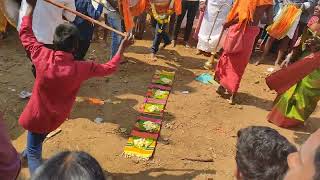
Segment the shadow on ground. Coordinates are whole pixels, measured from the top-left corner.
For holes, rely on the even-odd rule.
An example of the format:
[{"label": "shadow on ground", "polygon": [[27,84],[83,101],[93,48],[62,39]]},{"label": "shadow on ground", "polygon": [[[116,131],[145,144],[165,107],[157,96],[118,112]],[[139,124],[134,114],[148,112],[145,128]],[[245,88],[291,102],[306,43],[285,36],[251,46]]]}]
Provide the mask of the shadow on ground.
[{"label": "shadow on ground", "polygon": [[[117,180],[129,180],[127,179],[134,180],[139,180],[143,179],[154,180],[158,179],[167,180],[181,180],[192,179],[200,175],[207,176],[205,175],[209,176],[206,178],[202,178],[207,179],[217,172],[214,170],[204,170],[184,169],[171,169],[157,168],[153,168],[155,169],[151,169],[144,171],[142,171],[136,174],[113,174],[111,175],[112,179]],[[110,174],[106,172],[106,175],[109,176]],[[174,174],[180,174],[178,175],[172,175]]]}]

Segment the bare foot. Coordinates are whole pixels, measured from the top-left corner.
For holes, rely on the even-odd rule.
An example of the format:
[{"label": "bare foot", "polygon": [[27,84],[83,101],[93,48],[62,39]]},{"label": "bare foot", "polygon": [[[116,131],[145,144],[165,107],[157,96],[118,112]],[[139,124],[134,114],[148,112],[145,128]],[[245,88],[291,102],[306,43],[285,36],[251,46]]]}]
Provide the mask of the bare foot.
[{"label": "bare foot", "polygon": [[150,59],[153,61],[157,61],[157,59],[156,54],[153,53],[150,55]]},{"label": "bare foot", "polygon": [[0,40],[2,40],[6,38],[6,34],[4,33],[0,33]]},{"label": "bare foot", "polygon": [[188,48],[192,48],[192,46],[187,42],[185,42],[185,47]]},{"label": "bare foot", "polygon": [[162,49],[164,49],[171,44],[172,44],[171,40],[170,42],[166,43],[163,44]]},{"label": "bare foot", "polygon": [[201,55],[202,53],[202,51],[198,49],[197,50],[196,55]]},{"label": "bare foot", "polygon": [[216,90],[217,93],[222,96],[223,95],[224,95],[226,91],[224,87],[220,85]]},{"label": "bare foot", "polygon": [[274,65],[276,67],[280,67],[281,65],[278,60],[277,60]]},{"label": "bare foot", "polygon": [[235,105],[234,99],[235,95],[233,93],[228,100],[227,100],[230,105]]},{"label": "bare foot", "polygon": [[207,70],[209,70],[213,68],[213,63],[209,60],[205,63],[204,68]]},{"label": "bare foot", "polygon": [[208,70],[213,69],[213,64],[215,60],[215,56],[213,54],[205,64],[204,67],[207,71]]},{"label": "bare foot", "polygon": [[257,66],[261,64],[263,60],[262,59],[261,57],[257,62],[256,60],[255,66]]},{"label": "bare foot", "polygon": [[176,41],[174,40],[173,39],[171,43],[173,48],[176,47]]}]

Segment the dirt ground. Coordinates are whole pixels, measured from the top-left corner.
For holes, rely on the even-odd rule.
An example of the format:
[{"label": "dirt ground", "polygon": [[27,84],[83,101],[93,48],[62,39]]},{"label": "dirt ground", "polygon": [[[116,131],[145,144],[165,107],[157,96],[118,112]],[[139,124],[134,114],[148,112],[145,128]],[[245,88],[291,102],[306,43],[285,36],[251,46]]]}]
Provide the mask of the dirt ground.
[{"label": "dirt ground", "polygon": [[[236,101],[238,105],[230,105],[216,94],[213,86],[200,84],[193,79],[198,75],[207,71],[201,67],[207,58],[202,56],[198,56],[195,49],[187,49],[180,45],[159,52],[158,61],[154,62],[148,59],[151,42],[147,37],[147,40],[139,40],[124,54],[129,62],[121,65],[117,73],[109,77],[92,79],[83,84],[78,96],[93,97],[115,101],[120,101],[121,103],[107,103],[102,106],[96,106],[83,103],[76,103],[69,120],[61,126],[62,132],[45,142],[43,152],[45,160],[62,150],[80,150],[88,152],[98,160],[106,172],[115,179],[200,179],[216,179],[220,180],[232,179],[235,166],[234,157],[236,136],[238,129],[253,125],[269,126],[278,130],[292,142],[298,145],[304,142],[306,138],[320,126],[319,112],[315,112],[304,128],[290,130],[280,129],[265,120],[276,94],[268,89],[264,81],[267,74],[267,69],[272,65],[263,65],[256,67],[250,64],[246,70]],[[177,71],[172,94],[169,99],[160,138],[153,159],[146,161],[123,158],[122,153],[129,133],[132,127],[152,76],[156,69]],[[30,64],[15,32],[10,32],[9,37],[0,43],[0,108],[5,111],[5,122],[9,130],[10,136],[16,149],[20,152],[24,149],[26,142],[26,131],[18,125],[18,119],[27,101],[19,98],[18,93],[23,90],[31,91],[34,79],[30,70]],[[108,57],[109,46],[102,41],[92,44],[88,57],[98,58],[100,63]],[[193,162],[181,160],[186,157],[193,158],[213,158],[215,162]],[[94,122],[95,117],[102,117],[104,121],[101,125]],[[22,177],[29,177],[28,170],[25,166],[22,171]],[[253,55],[253,59],[260,55],[257,53]],[[183,94],[182,91],[189,91],[189,94]]]}]

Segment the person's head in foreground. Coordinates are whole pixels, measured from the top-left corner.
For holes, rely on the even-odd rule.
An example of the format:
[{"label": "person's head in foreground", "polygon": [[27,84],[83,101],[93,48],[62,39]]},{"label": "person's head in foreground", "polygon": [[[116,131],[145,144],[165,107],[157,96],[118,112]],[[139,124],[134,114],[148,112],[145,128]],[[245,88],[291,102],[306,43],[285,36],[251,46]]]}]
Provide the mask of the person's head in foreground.
[{"label": "person's head in foreground", "polygon": [[289,169],[286,176],[283,180],[320,180],[320,129],[317,131],[308,138],[306,142],[302,145],[299,151],[291,154],[288,157],[288,161]]},{"label": "person's head in foreground", "polygon": [[88,154],[84,152],[73,152],[67,151],[59,153],[47,161],[36,170],[31,179],[32,180],[105,180],[104,174],[102,169],[98,162],[94,158]]},{"label": "person's head in foreground", "polygon": [[238,138],[236,148],[237,148],[236,155],[236,161],[237,167],[236,178],[239,180],[282,180],[288,170],[287,157],[290,153],[296,152],[295,146],[290,143],[286,138],[281,135],[275,130],[268,127],[252,126],[238,131]]},{"label": "person's head in foreground", "polygon": [[80,35],[80,33],[77,27],[74,25],[70,23],[63,23],[65,24],[60,24],[56,29],[54,35],[53,43],[55,50],[60,51],[62,51],[72,53],[76,51],[79,45]]}]

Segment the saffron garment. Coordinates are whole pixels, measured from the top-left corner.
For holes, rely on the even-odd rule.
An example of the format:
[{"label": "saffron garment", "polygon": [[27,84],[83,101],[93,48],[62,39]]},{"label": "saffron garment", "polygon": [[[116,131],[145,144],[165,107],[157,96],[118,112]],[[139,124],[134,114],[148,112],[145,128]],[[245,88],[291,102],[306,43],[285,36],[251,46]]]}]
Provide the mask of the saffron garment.
[{"label": "saffron garment", "polygon": [[[171,14],[175,12],[177,15],[181,14],[181,0],[150,0],[152,1],[144,0],[121,0],[121,11],[123,15],[124,22],[126,31],[128,32],[132,30],[134,27],[134,23],[133,18],[134,16],[138,16],[149,9],[152,3],[153,4],[157,4],[157,9],[158,13],[163,14],[171,13],[169,14]],[[169,4],[171,4],[174,6],[169,6]]]},{"label": "saffron garment", "polygon": [[239,20],[238,26],[246,25],[247,24],[251,22],[253,22],[255,10],[256,10],[256,7],[260,6],[269,5],[273,5],[273,0],[235,0],[229,14],[228,13],[227,22],[228,22],[232,21],[238,18]]},{"label": "saffron garment", "polygon": [[310,116],[314,111],[320,98],[320,65],[319,61],[320,57],[320,52],[312,53],[303,45],[305,41],[309,38],[311,38],[307,36],[315,36],[310,34],[310,28],[302,36],[303,41],[301,42],[302,44],[303,51],[301,51],[301,55],[302,59],[285,69],[279,71],[271,75],[267,79],[267,83],[270,87],[278,92],[278,96],[275,101],[275,104],[272,110],[268,116],[268,121],[280,127],[286,128],[293,127],[304,124],[304,123]]},{"label": "saffron garment", "polygon": [[[235,53],[229,52],[224,51],[218,62],[215,73],[215,79],[219,81],[220,85],[227,89],[229,93],[233,94],[237,92],[240,84],[241,79],[251,56],[256,36],[258,35],[260,30],[259,27],[253,26],[246,26],[243,32],[242,37],[238,39],[238,43],[243,44],[242,49]],[[230,27],[226,36],[232,36],[237,33],[238,33],[239,29],[237,24]],[[229,46],[228,41],[225,41],[224,47]]]},{"label": "saffron garment", "polygon": [[[232,0],[208,0],[207,5],[202,22],[198,37],[198,42],[197,49],[210,53],[213,52],[214,49],[218,42],[220,34],[223,28],[223,24],[225,21],[231,6],[232,2]],[[215,18],[217,18],[215,23]],[[219,14],[219,10],[221,10],[220,12]]]},{"label": "saffron garment", "polygon": [[93,77],[104,76],[111,74],[115,72],[120,61],[120,54],[118,54],[111,60],[107,63],[103,64],[99,64],[92,62],[83,62],[75,61],[73,55],[69,53],[61,51],[56,51],[46,48],[43,44],[38,42],[32,31],[32,17],[28,16],[23,17],[23,18],[20,30],[20,39],[25,49],[31,56],[32,62],[35,66],[37,73],[31,97],[28,103],[24,109],[19,119],[19,124],[25,129],[34,133],[48,133],[59,127],[68,117],[76,98],[76,95],[82,83],[86,80]]},{"label": "saffron garment", "polygon": [[5,16],[4,15],[4,14],[1,9],[0,7],[0,33],[2,33],[6,31],[6,29],[8,22]]}]

